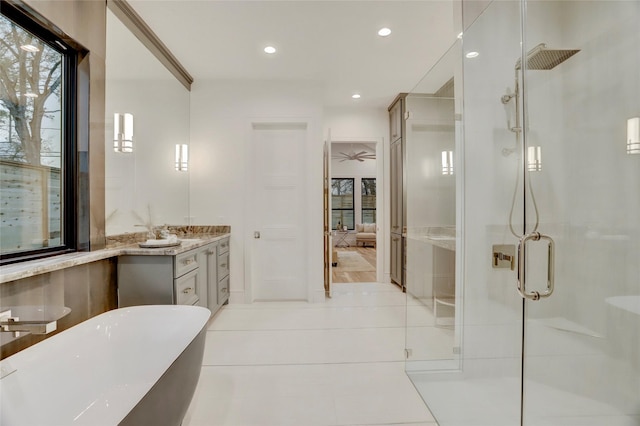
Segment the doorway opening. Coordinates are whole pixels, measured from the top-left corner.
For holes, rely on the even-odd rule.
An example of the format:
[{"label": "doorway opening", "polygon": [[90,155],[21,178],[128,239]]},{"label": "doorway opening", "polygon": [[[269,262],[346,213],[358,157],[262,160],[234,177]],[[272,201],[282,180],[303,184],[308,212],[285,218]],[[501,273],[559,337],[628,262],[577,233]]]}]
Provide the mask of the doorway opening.
[{"label": "doorway opening", "polygon": [[331,179],[330,183],[332,248],[332,282],[336,284],[349,283],[378,282],[378,219],[380,215],[378,208],[378,196],[381,183],[378,178],[377,149],[375,142],[336,142],[331,143]]}]

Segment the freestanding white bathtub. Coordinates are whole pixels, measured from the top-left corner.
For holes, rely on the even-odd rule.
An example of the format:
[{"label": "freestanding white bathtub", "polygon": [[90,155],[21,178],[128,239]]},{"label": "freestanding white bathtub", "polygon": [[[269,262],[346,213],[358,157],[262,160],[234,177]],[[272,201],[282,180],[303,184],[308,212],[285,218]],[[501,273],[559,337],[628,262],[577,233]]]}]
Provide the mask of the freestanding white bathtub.
[{"label": "freestanding white bathtub", "polygon": [[0,424],[4,426],[41,425],[134,425],[139,426],[180,425],[192,398],[201,370],[206,327],[210,314],[208,309],[191,306],[154,306],[129,307],[113,310],[92,318],[1,361],[2,370],[17,370],[0,380]]}]

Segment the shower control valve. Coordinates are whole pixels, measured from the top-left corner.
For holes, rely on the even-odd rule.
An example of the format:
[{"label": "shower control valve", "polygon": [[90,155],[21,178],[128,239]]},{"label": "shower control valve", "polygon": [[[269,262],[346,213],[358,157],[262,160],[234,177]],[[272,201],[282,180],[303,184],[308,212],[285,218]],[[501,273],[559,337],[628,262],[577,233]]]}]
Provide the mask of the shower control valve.
[{"label": "shower control valve", "polygon": [[492,266],[495,269],[508,269],[515,270],[515,245],[493,245],[493,249]]}]

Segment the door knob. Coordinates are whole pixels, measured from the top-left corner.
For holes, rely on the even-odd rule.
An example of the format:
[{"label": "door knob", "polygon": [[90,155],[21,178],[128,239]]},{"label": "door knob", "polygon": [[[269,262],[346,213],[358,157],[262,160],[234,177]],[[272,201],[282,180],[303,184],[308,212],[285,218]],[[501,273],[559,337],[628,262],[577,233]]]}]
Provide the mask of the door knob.
[{"label": "door knob", "polygon": [[260,239],[260,232],[258,231],[254,231],[254,238],[256,239]]}]

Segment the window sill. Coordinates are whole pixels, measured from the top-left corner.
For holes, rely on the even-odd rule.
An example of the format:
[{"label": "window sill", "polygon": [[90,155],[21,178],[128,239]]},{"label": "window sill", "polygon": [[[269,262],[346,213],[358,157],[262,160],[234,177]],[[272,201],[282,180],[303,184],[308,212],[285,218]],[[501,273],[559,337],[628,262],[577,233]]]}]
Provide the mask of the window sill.
[{"label": "window sill", "polygon": [[174,255],[203,246],[211,242],[228,237],[231,234],[227,232],[201,236],[197,239],[184,242],[180,247],[169,249],[145,249],[139,248],[137,243],[124,246],[93,251],[94,252],[77,252],[5,265],[0,268],[0,284],[68,268],[124,255]]},{"label": "window sill", "polygon": [[5,265],[0,269],[0,284],[16,280],[30,277],[71,267],[118,256],[122,250],[119,249],[109,249],[105,250],[99,250],[92,252],[77,252],[33,260]]}]

